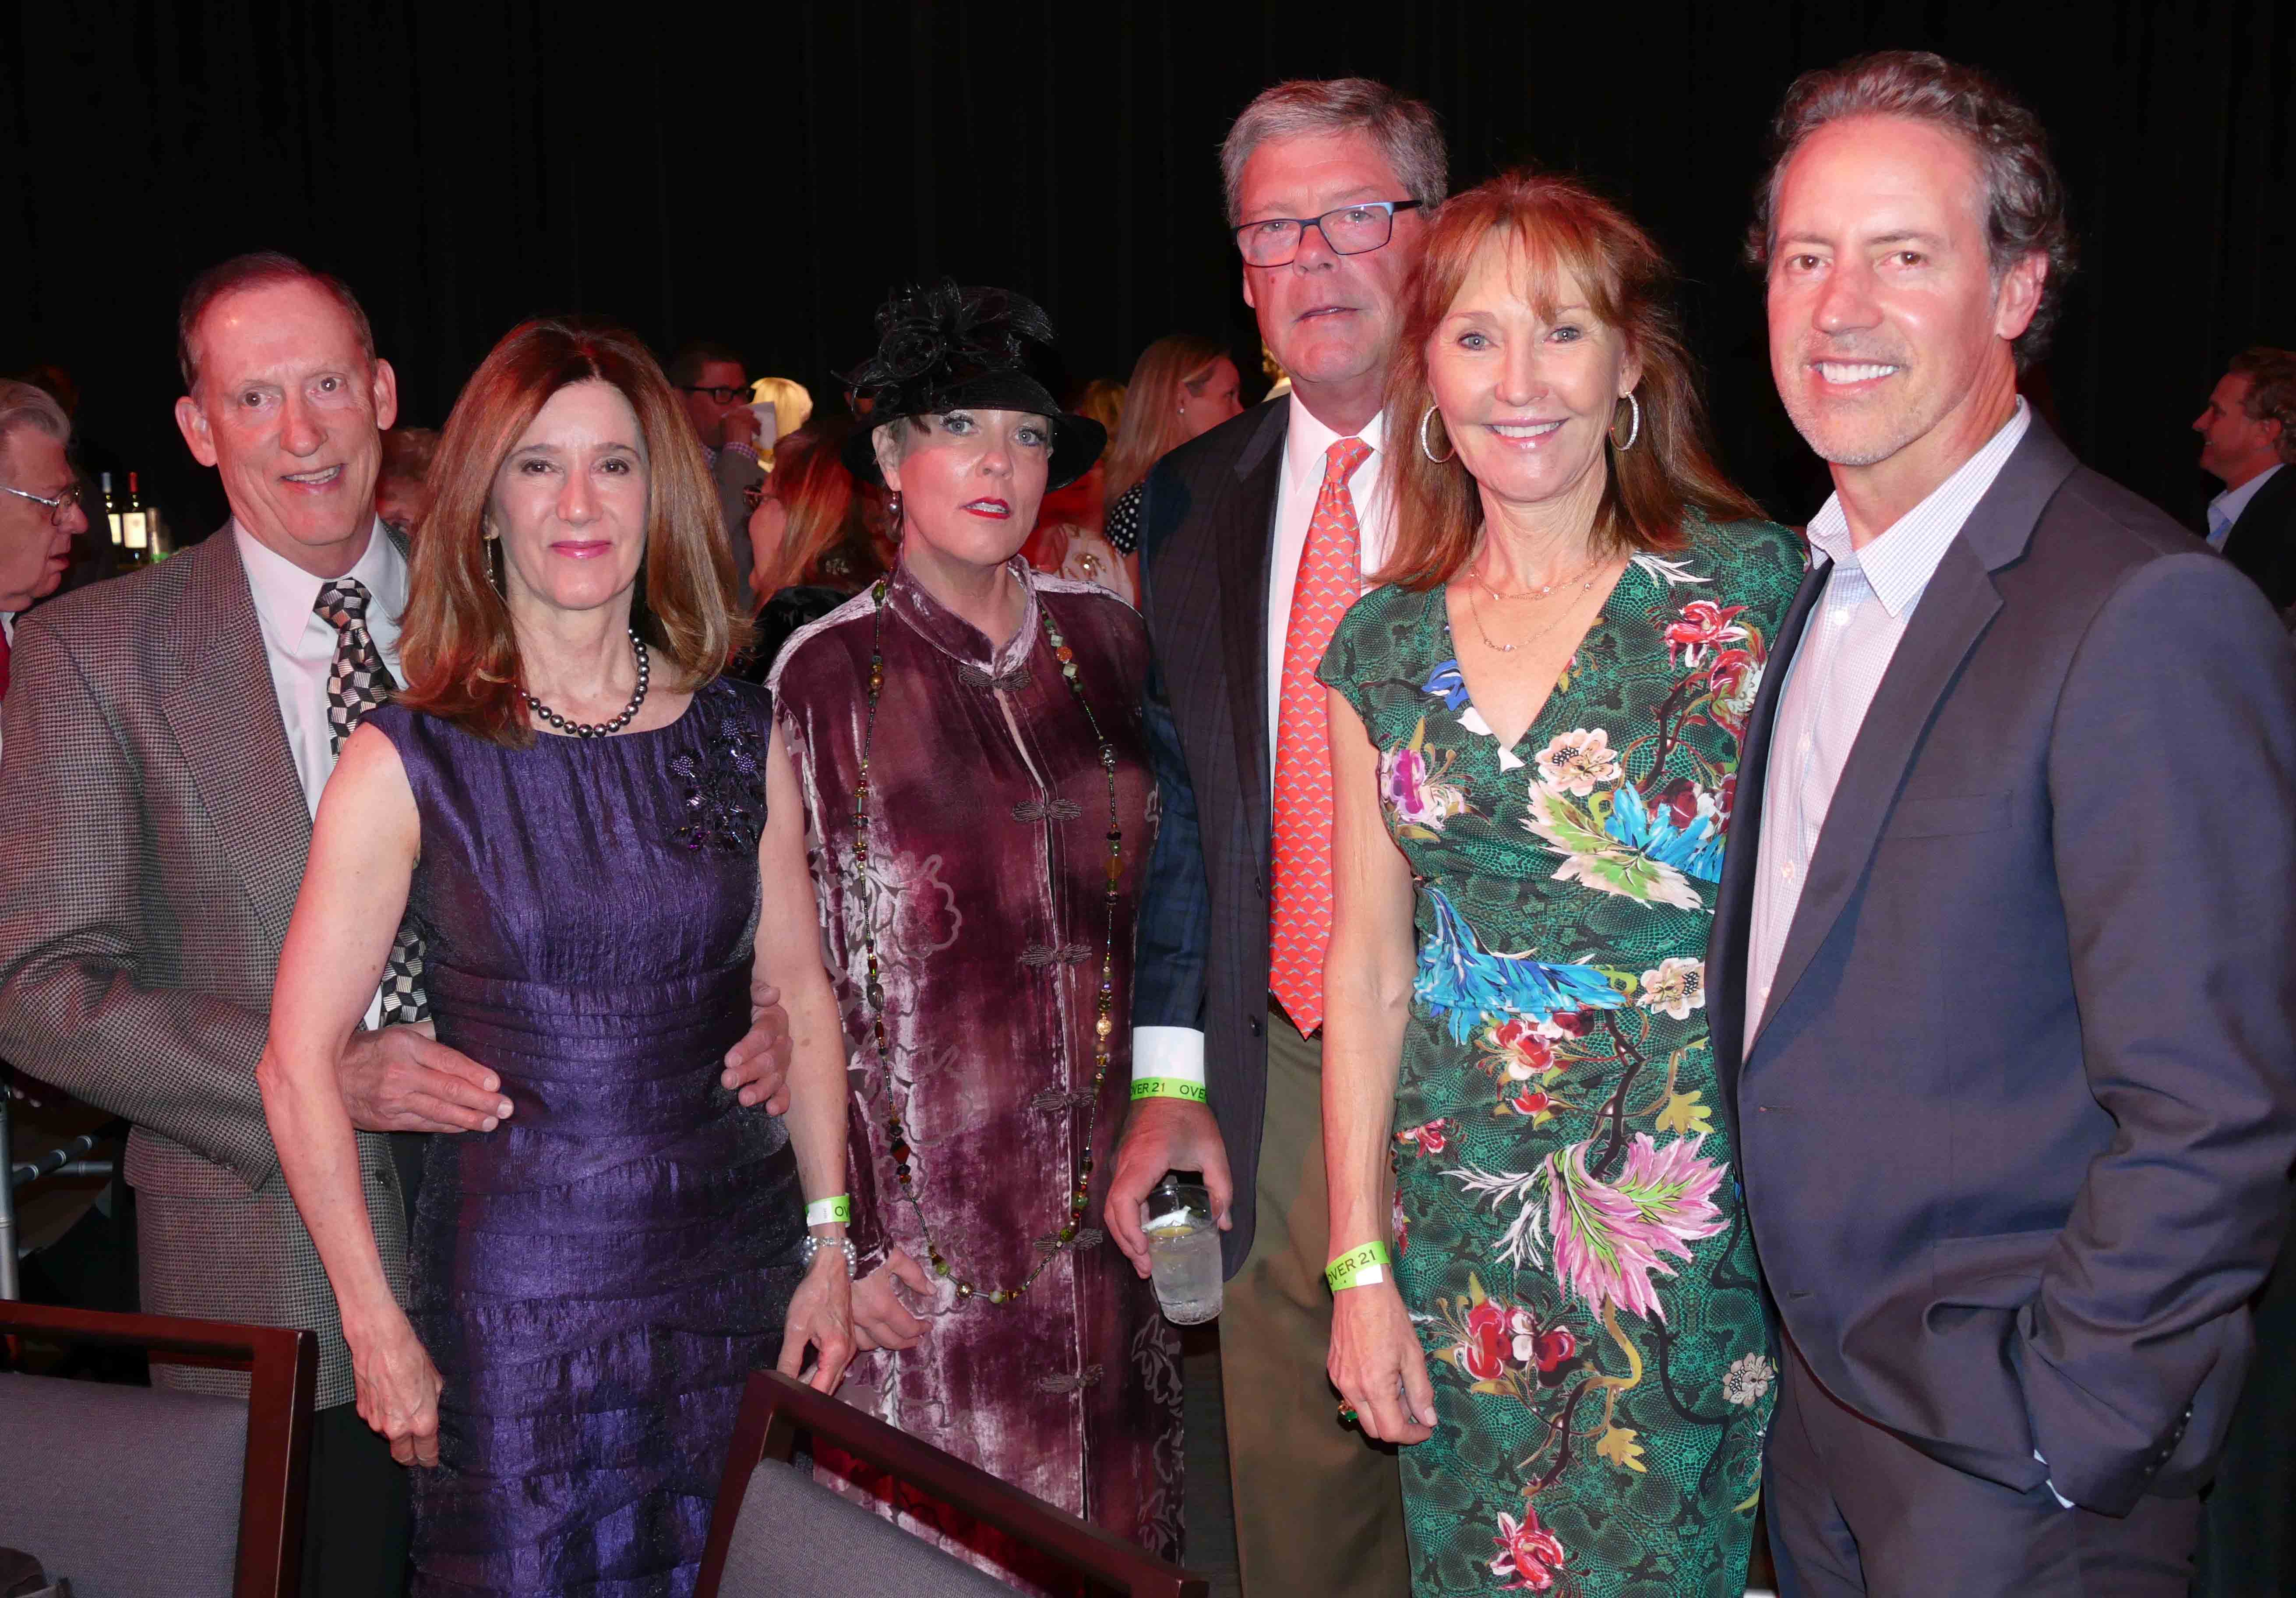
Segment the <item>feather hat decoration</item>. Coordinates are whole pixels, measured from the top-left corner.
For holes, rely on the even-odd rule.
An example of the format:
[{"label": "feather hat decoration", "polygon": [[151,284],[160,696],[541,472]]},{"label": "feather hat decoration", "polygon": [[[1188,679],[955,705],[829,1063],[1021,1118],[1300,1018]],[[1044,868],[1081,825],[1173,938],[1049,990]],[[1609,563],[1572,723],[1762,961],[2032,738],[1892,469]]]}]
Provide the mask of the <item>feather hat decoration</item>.
[{"label": "feather hat decoration", "polygon": [[844,461],[859,478],[882,482],[872,441],[876,427],[898,418],[945,414],[959,408],[1000,409],[1043,415],[1054,423],[1054,440],[1046,487],[1058,488],[1085,474],[1105,445],[1106,431],[1093,419],[1065,411],[1026,365],[1025,344],[1053,342],[1054,326],[1044,310],[1023,295],[994,287],[963,287],[946,280],[929,287],[914,286],[892,295],[877,313],[878,348],[842,379],[869,423],[844,447]]}]

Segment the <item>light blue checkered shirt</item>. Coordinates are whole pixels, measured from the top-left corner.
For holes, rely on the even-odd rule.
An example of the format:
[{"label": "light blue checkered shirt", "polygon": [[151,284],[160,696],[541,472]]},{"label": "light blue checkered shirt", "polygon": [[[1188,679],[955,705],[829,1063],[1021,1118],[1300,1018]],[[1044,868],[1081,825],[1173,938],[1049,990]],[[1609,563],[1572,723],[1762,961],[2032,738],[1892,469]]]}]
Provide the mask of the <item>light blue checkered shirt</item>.
[{"label": "light blue checkered shirt", "polygon": [[1855,549],[1838,494],[1829,499],[1807,529],[1810,544],[1832,566],[1824,592],[1809,617],[1781,694],[1772,735],[1760,828],[1756,893],[1748,951],[1745,1042],[1750,1049],[1767,1011],[1773,980],[1841,770],[1915,609],[1950,544],[2027,432],[2030,413],[2021,396],[2013,414],[1988,441],[1913,509],[1861,550]]}]

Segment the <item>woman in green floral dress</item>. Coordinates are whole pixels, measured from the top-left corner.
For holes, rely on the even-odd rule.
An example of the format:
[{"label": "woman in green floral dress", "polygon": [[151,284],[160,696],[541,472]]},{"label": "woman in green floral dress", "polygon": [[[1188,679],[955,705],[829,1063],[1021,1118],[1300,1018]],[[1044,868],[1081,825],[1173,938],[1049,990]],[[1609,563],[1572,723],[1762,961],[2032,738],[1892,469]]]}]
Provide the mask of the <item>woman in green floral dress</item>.
[{"label": "woman in green floral dress", "polygon": [[1708,1041],[1703,964],[1743,731],[1774,631],[1801,577],[1803,549],[1723,479],[1702,444],[1693,378],[1665,301],[1663,261],[1630,219],[1567,179],[1511,174],[1448,202],[1430,239],[1387,415],[1418,435],[1397,463],[1398,547],[1379,587],[1349,611],[1325,658],[1337,802],[1334,934],[1327,959],[1324,1111],[1334,1250],[1390,1240],[1392,1266],[1336,1289],[1331,1371],[1355,1424],[1400,1445],[1415,1594],[1730,1594],[1742,1593],[1775,1369]]}]

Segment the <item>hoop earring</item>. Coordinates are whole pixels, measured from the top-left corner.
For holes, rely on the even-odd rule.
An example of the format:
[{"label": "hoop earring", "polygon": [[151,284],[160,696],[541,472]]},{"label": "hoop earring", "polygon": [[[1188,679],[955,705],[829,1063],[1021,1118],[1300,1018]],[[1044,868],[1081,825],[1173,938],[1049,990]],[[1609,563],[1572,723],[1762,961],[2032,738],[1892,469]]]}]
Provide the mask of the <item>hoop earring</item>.
[{"label": "hoop earring", "polygon": [[1622,441],[1619,435],[1619,421],[1614,406],[1614,416],[1609,434],[1612,445],[1621,453],[1630,450],[1638,440],[1642,419],[1638,400],[1631,391],[1623,400],[1630,408],[1630,427],[1627,437]]},{"label": "hoop earring", "polygon": [[1447,464],[1456,457],[1456,443],[1449,453],[1439,457],[1433,454],[1428,432],[1429,424],[1437,414],[1438,407],[1431,404],[1423,415],[1418,430],[1419,443],[1423,456],[1431,464],[1439,465]]}]

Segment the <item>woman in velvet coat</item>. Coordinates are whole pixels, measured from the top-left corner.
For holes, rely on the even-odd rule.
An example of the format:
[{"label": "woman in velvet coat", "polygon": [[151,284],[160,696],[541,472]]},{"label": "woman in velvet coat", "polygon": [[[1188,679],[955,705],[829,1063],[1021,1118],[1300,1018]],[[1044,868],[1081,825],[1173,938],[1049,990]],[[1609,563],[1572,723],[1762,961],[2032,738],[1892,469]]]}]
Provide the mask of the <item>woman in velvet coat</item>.
[{"label": "woman in velvet coat", "polygon": [[[1018,555],[1045,492],[1088,469],[1105,440],[1098,424],[1064,413],[1020,363],[1020,339],[1050,340],[1043,312],[1016,295],[947,286],[897,299],[880,312],[880,353],[851,380],[873,404],[848,455],[857,476],[884,482],[900,503],[901,558],[887,578],[791,638],[773,673],[774,696],[808,810],[813,869],[849,1050],[852,1236],[862,1256],[853,1313],[859,1347],[843,1397],[1048,1501],[1169,1556],[1179,1544],[1180,1376],[1177,1340],[1151,1293],[1092,1220],[1097,1166],[1113,1150],[1129,1081],[1128,1014],[1135,908],[1153,836],[1155,789],[1139,727],[1148,644],[1137,614],[1101,589],[1034,572]],[[824,1471],[931,1528],[975,1562],[1026,1587],[1037,1573],[1023,1553],[987,1528],[941,1520],[847,1461],[824,1458]]]}]

